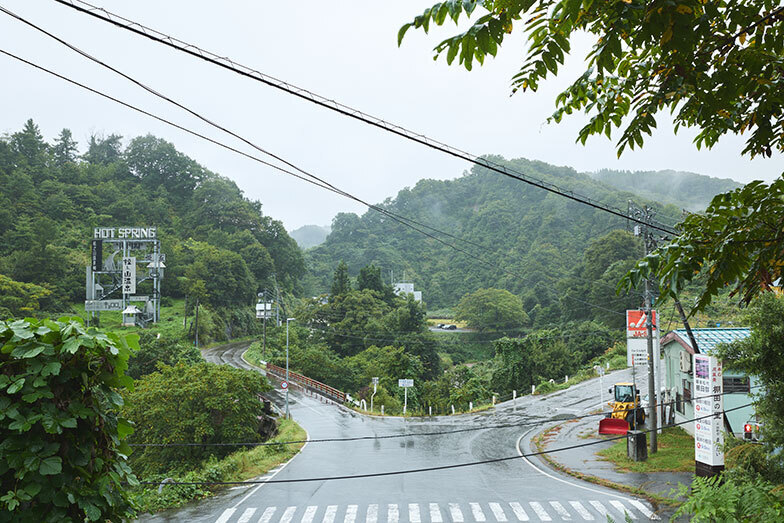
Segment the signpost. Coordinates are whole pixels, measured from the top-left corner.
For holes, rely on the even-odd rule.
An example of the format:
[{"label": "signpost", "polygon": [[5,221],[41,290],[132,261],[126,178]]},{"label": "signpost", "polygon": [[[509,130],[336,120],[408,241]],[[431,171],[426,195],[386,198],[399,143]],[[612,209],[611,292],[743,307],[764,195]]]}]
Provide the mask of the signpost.
[{"label": "signpost", "polygon": [[131,295],[136,293],[136,257],[124,257],[122,260],[122,293],[125,295]]},{"label": "signpost", "polygon": [[723,423],[723,388],[722,363],[716,357],[703,354],[694,354],[693,358],[694,394],[695,425],[694,429],[696,476],[714,476],[720,473],[724,468],[724,457],[723,446],[724,442]]},{"label": "signpost", "polygon": [[373,412],[373,400],[375,395],[377,391],[377,386],[379,382],[379,378],[377,377],[373,377],[372,379],[373,389],[373,393],[371,396],[370,407],[370,411]]},{"label": "signpost", "polygon": [[413,379],[398,379],[398,386],[404,389],[404,401],[403,414],[406,415],[407,405],[407,388],[413,387],[414,381]]}]

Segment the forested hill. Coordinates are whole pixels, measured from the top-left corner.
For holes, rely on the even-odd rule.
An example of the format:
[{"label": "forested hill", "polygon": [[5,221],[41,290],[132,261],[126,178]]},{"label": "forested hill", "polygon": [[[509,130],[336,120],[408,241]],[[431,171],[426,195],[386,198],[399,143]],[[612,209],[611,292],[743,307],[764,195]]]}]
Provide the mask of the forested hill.
[{"label": "forested hill", "polygon": [[739,188],[742,184],[730,179],[720,179],[694,173],[668,170],[660,171],[620,171],[604,169],[588,175],[597,180],[621,190],[630,191],[640,196],[667,203],[671,203],[693,212],[705,209],[715,195],[724,192]]},{"label": "forested hill", "polygon": [[4,312],[19,315],[37,307],[50,312],[68,311],[70,304],[85,300],[85,267],[89,262],[93,226],[157,226],[167,266],[162,288],[163,297],[201,296],[202,303],[216,307],[247,306],[253,304],[257,288],[272,285],[273,273],[282,289],[296,291],[305,268],[302,253],[280,222],[262,214],[260,202],[246,199],[233,181],[209,171],[175,149],[172,144],[149,135],[133,138],[125,148],[121,136],[94,137],[86,144],[76,144],[67,128],[53,143],[45,143],[33,121],[28,121],[22,130],[0,139],[0,294],[5,294]]},{"label": "forested hill", "polygon": [[[466,255],[370,210],[361,217],[343,212],[334,218],[331,233],[325,243],[307,252],[306,257],[311,275],[310,292],[327,292],[334,267],[343,259],[353,275],[366,264],[373,263],[382,268],[387,279],[392,269],[397,280],[404,274],[422,292],[429,309],[454,306],[464,294],[485,287],[503,288],[523,297],[526,310],[539,324],[572,319],[602,317],[602,309],[584,305],[588,302],[616,310],[639,305],[633,296],[621,301],[613,292],[617,280],[642,253],[639,242],[622,231],[627,225],[624,219],[475,166],[462,177],[448,181],[422,180],[413,188],[400,191],[395,199],[386,201],[383,206],[400,214],[478,244],[482,249],[441,236],[443,240],[471,252],[473,256]],[[629,199],[655,205],[660,219],[673,225],[680,216],[680,205],[660,205],[608,186],[571,169],[523,159],[509,160],[493,157],[498,162],[573,191],[625,210]],[[476,261],[480,257],[489,264]],[[590,246],[590,256],[584,256]]]},{"label": "forested hill", "polygon": [[289,232],[290,235],[302,249],[307,249],[319,245],[325,241],[330,232],[330,228],[316,225],[306,225]]}]

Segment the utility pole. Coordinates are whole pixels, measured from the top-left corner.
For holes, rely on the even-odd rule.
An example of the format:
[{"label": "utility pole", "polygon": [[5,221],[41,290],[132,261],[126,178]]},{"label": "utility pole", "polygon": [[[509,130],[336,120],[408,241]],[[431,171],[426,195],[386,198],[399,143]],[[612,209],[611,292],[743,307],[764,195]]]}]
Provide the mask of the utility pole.
[{"label": "utility pole", "polygon": [[286,419],[290,419],[289,402],[289,390],[290,386],[289,373],[289,322],[295,320],[295,318],[287,318],[286,321],[286,382],[287,386],[285,392],[285,415]]},{"label": "utility pole", "polygon": [[[651,427],[649,449],[650,454],[656,453],[658,447],[657,440],[658,424],[656,378],[655,367],[659,359],[659,354],[654,354],[653,327],[653,282],[650,278],[645,280],[644,307],[646,320],[647,340],[648,374],[649,419]],[[634,216],[644,223],[640,225],[635,225],[634,229],[635,235],[642,236],[646,256],[656,248],[656,241],[650,225],[653,221],[654,210],[646,205],[640,209],[629,200],[629,216]]]},{"label": "utility pole", "polygon": [[199,333],[198,329],[199,327],[198,323],[199,313],[199,299],[197,296],[196,301],[195,322],[195,337],[196,347],[198,350],[199,346]]}]

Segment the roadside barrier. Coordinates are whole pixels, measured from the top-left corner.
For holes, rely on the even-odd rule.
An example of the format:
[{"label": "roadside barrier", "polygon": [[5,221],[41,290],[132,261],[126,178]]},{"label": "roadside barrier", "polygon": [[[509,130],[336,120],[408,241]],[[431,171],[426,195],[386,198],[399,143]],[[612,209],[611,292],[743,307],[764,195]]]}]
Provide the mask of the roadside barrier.
[{"label": "roadside barrier", "polygon": [[[289,371],[289,381],[294,382],[303,387],[333,399],[341,403],[345,403],[347,399],[346,393],[303,375],[295,372]],[[286,379],[286,369],[267,362],[266,371],[281,379]]]}]

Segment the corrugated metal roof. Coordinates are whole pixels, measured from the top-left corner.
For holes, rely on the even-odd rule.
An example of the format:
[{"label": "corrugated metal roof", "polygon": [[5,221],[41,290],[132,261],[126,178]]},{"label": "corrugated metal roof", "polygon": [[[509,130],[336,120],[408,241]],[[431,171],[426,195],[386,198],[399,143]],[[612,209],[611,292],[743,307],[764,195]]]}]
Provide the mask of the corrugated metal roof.
[{"label": "corrugated metal roof", "polygon": [[[727,343],[748,337],[751,331],[750,328],[742,327],[744,328],[697,328],[692,330],[698,345],[698,352],[702,353],[711,352],[721,343]],[[691,342],[685,329],[676,329],[674,332],[686,343],[691,347]]]}]

